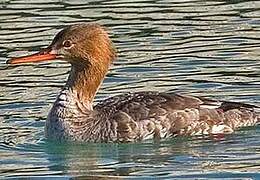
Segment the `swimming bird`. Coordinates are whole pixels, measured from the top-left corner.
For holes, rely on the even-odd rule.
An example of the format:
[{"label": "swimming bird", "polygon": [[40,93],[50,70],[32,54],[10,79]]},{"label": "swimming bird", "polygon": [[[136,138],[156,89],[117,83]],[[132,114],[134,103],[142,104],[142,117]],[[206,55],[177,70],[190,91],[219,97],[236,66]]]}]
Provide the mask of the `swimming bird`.
[{"label": "swimming bird", "polygon": [[114,96],[93,105],[93,101],[98,90],[111,65],[116,58],[116,51],[106,31],[101,25],[94,23],[82,23],[68,26],[59,32],[48,47],[35,54],[11,59],[6,62],[10,64],[16,64],[59,59],[69,62],[71,65],[71,70],[66,84],[57,97],[50,111],[46,121],[45,130],[45,134],[47,138],[63,141],[98,142],[135,142],[150,139],[160,139],[178,136],[204,135],[232,133],[236,129],[246,126],[252,126],[256,124],[260,121],[260,116],[256,106],[242,103],[221,101],[174,93],[155,92],[149,91],[128,93]]}]

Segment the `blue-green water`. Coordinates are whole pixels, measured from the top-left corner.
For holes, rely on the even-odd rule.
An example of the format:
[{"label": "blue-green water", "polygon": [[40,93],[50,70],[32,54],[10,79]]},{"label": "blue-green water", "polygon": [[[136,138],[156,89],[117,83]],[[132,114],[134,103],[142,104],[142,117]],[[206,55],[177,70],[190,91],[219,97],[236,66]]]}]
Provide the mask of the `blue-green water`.
[{"label": "blue-green water", "polygon": [[209,137],[175,138],[156,143],[152,142],[146,142],[134,144],[58,144],[44,139],[44,124],[49,109],[57,94],[65,82],[70,65],[60,61],[18,66],[6,66],[5,61],[12,57],[30,54],[49,44],[56,33],[65,25],[81,22],[97,22],[107,27],[118,50],[118,58],[107,77],[98,94],[96,101],[124,92],[150,90],[170,92],[179,92],[220,99],[237,101],[260,105],[260,1],[201,1],[197,0],[161,1],[142,0],[128,1],[124,0],[98,1],[63,1],[47,0],[43,1],[29,0],[12,1],[2,0],[0,4],[0,178],[67,178],[79,177],[83,179],[116,178],[132,178],[143,179],[147,178],[178,179],[260,179],[260,126],[242,129],[231,135],[220,137]]}]

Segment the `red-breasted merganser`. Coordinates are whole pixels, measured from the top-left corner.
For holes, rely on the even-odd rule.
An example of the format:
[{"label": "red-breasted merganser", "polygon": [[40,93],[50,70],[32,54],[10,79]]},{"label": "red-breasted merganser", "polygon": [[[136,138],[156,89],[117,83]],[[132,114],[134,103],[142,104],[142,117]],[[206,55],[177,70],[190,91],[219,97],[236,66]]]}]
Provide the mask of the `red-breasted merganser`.
[{"label": "red-breasted merganser", "polygon": [[46,123],[45,130],[46,137],[63,141],[108,142],[134,142],[149,139],[159,139],[183,135],[195,135],[232,133],[236,129],[246,126],[252,126],[260,121],[260,115],[256,111],[257,106],[239,103],[214,100],[177,94],[171,94],[156,92],[143,92],[129,93],[115,96],[107,99],[93,106],[93,99],[105,76],[108,71],[110,64],[116,59],[116,53],[113,45],[106,31],[99,24],[87,24],[83,23],[69,26],[59,32],[49,46],[38,53],[28,56],[11,59],[7,63],[14,64],[32,62],[36,62],[48,60],[61,59],[71,63],[71,70],[66,85],[61,91],[49,113]]}]

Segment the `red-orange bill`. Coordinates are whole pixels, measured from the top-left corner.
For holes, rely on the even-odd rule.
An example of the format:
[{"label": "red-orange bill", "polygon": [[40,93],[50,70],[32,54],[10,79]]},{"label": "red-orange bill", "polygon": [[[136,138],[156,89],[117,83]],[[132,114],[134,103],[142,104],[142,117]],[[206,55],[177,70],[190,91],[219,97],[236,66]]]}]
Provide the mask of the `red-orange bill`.
[{"label": "red-orange bill", "polygon": [[23,63],[38,62],[50,60],[52,60],[56,59],[56,55],[55,54],[51,54],[47,53],[45,54],[41,53],[37,53],[32,55],[20,57],[11,59],[6,62],[9,64],[18,64]]}]

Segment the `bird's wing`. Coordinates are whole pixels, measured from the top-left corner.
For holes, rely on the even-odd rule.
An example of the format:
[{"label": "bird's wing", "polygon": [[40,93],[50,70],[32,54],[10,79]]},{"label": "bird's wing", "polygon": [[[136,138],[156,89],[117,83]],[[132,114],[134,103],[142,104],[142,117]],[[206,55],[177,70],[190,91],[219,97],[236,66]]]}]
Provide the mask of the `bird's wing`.
[{"label": "bird's wing", "polygon": [[254,106],[245,104],[228,102],[224,102],[197,97],[176,94],[172,94],[153,92],[139,92],[120,95],[110,98],[95,107],[97,109],[101,109],[106,112],[107,120],[114,123],[117,130],[117,139],[121,142],[136,141],[146,139],[159,139],[171,136],[184,135],[208,134],[215,133],[230,133],[235,129],[242,126],[247,126],[255,124],[257,120],[257,116],[253,109]]}]

